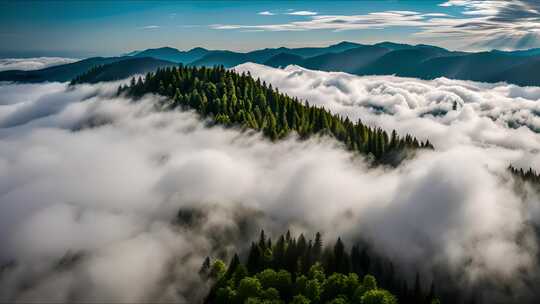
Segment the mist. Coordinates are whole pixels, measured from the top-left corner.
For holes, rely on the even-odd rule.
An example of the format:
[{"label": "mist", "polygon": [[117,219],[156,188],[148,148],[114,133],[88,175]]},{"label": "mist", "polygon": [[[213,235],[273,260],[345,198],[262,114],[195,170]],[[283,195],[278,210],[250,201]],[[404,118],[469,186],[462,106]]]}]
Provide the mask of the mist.
[{"label": "mist", "polygon": [[[391,77],[359,77],[338,73],[313,72],[296,68],[273,70],[248,65],[250,72],[288,93],[324,106],[334,112],[434,142],[436,150],[419,153],[396,168],[374,168],[360,156],[346,152],[339,143],[323,136],[300,142],[295,136],[273,143],[254,133],[212,126],[191,112],[159,110],[160,96],[148,95],[136,102],[114,95],[120,82],[70,87],[65,84],[0,84],[0,240],[1,244],[0,302],[163,302],[198,303],[208,289],[196,273],[206,255],[227,259],[235,251],[241,252],[263,228],[272,236],[287,231],[312,234],[320,230],[328,243],[341,235],[348,244],[365,239],[404,269],[420,269],[423,275],[435,277],[441,273],[466,290],[482,287],[485,302],[524,302],[539,296],[531,283],[538,282],[537,238],[534,230],[540,218],[537,193],[528,184],[519,186],[507,169],[509,163],[540,168],[538,152],[540,137],[530,129],[539,121],[534,116],[540,89],[480,84],[442,79],[431,82]],[[192,226],[175,222],[178,210],[200,210],[205,214]],[[447,110],[444,116],[418,114],[437,106]],[[509,109],[515,101],[525,105],[521,114]],[[510,120],[520,123],[520,128],[506,124]]]},{"label": "mist", "polygon": [[59,57],[34,57],[32,58],[0,58],[0,71],[11,70],[36,70],[58,65],[71,63],[80,60],[78,59]]},{"label": "mist", "polygon": [[460,145],[469,146],[496,147],[515,152],[508,160],[518,166],[531,167],[540,171],[540,135],[540,87],[521,87],[505,83],[492,84],[441,78],[427,81],[418,79],[389,76],[374,76],[362,77],[339,72],[329,72],[309,70],[298,66],[289,66],[284,69],[279,69],[247,62],[234,68],[239,72],[250,72],[253,77],[259,78],[283,92],[307,101],[311,104],[322,106],[334,113],[348,117],[354,121],[360,119],[365,123],[391,131],[395,129],[401,135],[412,134],[422,140],[429,139],[438,150],[448,150]]}]

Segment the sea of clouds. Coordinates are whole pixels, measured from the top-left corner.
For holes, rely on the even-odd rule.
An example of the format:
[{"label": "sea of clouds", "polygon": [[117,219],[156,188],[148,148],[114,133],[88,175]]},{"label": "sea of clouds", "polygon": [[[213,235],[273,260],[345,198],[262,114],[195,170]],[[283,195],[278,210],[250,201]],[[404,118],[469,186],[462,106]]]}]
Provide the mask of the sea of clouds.
[{"label": "sea of clouds", "polygon": [[262,79],[287,94],[326,108],[335,113],[391,131],[395,129],[400,134],[412,134],[423,140],[428,139],[436,146],[437,150],[447,150],[460,145],[494,147],[505,148],[510,151],[516,151],[516,158],[510,159],[525,167],[532,167],[540,171],[540,136],[536,133],[540,132],[540,87],[524,87],[503,83],[482,83],[441,78],[427,81],[411,78],[388,76],[377,76],[361,77],[339,72],[327,72],[310,70],[297,66],[288,66],[284,70],[251,63],[245,63],[234,68],[240,72],[250,72],[253,77]]},{"label": "sea of clouds", "polygon": [[[205,256],[229,257],[234,250],[241,251],[262,227],[271,234],[283,233],[286,228],[311,235],[319,230],[329,242],[342,235],[348,244],[363,238],[390,257],[402,270],[420,269],[426,278],[442,276],[447,284],[457,284],[466,292],[481,290],[486,303],[526,302],[538,296],[538,241],[534,230],[540,221],[538,192],[527,185],[517,185],[507,169],[509,163],[540,168],[538,153],[540,136],[531,130],[536,123],[540,88],[523,88],[500,84],[491,85],[442,79],[431,81],[386,77],[359,77],[338,73],[315,72],[295,67],[278,70],[250,64],[236,67],[277,86],[282,91],[327,107],[331,111],[402,133],[412,133],[433,142],[437,150],[421,152],[396,168],[371,168],[362,157],[345,152],[337,142],[325,137],[299,142],[294,136],[274,144],[252,133],[218,127],[210,128],[192,112],[162,111],[156,106],[163,98],[151,94],[136,102],[115,95],[119,82],[69,87],[62,83],[0,85],[0,243],[0,302],[27,301],[162,302],[198,303],[208,289],[196,274]],[[179,209],[203,212],[191,226],[173,223]],[[514,120],[522,127],[507,124]]]},{"label": "sea of clouds", "polygon": [[80,60],[78,59],[67,58],[61,57],[35,57],[33,58],[0,58],[0,71],[11,70],[36,70],[57,65],[67,64]]}]

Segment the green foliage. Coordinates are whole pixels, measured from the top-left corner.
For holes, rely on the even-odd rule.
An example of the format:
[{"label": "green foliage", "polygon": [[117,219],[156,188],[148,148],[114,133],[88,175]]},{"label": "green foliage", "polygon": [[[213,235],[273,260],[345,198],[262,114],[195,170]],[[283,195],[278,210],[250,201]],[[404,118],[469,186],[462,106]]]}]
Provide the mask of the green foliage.
[{"label": "green foliage", "polygon": [[237,290],[238,296],[241,302],[246,299],[251,298],[249,297],[257,298],[262,295],[262,288],[260,283],[256,278],[250,277],[245,277],[239,282]]},{"label": "green foliage", "polygon": [[411,285],[396,273],[391,262],[376,254],[363,244],[357,244],[348,251],[344,243],[339,239],[331,246],[323,246],[322,237],[318,232],[313,240],[308,240],[301,234],[297,239],[289,233],[279,236],[275,243],[262,231],[259,239],[251,243],[246,262],[242,262],[237,254],[232,257],[227,268],[221,260],[214,260],[208,271],[208,264],[211,259],[205,259],[201,268],[202,272],[210,272],[207,276],[200,275],[204,279],[212,279],[213,285],[205,303],[230,303],[234,304],[255,303],[273,304],[300,303],[322,304],[331,303],[346,303],[357,304],[370,303],[393,304],[413,304],[439,304],[434,284],[427,290],[421,286],[430,286],[422,281],[419,272]]},{"label": "green foliage", "polygon": [[402,151],[423,148],[433,148],[429,141],[421,142],[409,135],[400,138],[395,131],[390,135],[381,129],[368,127],[360,121],[355,123],[346,118],[331,113],[325,109],[304,103],[281,93],[247,74],[226,70],[222,66],[213,68],[199,67],[188,67],[180,65],[179,67],[170,67],[147,74],[145,78],[133,79],[129,86],[121,86],[118,91],[119,94],[125,93],[131,96],[138,97],[148,93],[157,93],[168,97],[173,101],[162,106],[169,108],[178,108],[193,109],[203,117],[211,117],[216,124],[227,126],[235,126],[247,129],[255,129],[271,140],[276,140],[287,137],[291,132],[295,132],[303,139],[317,134],[332,136],[350,150],[362,153],[380,162],[389,162],[399,158]]},{"label": "green foliage", "polygon": [[292,299],[291,304],[309,304],[312,302],[309,299],[304,296],[300,294],[295,296],[294,295],[293,301]]},{"label": "green foliage", "polygon": [[279,291],[275,288],[269,288],[265,290],[262,295],[263,298],[269,300],[280,300],[280,295]]},{"label": "green foliage", "polygon": [[348,299],[346,297],[342,296],[336,298],[326,303],[333,304],[348,304],[350,303]]},{"label": "green foliage", "polygon": [[309,271],[309,278],[312,279],[316,280],[319,282],[323,282],[325,279],[325,273],[322,264],[318,262],[311,266],[311,267]]},{"label": "green foliage", "polygon": [[87,79],[91,79],[94,78],[101,73],[105,66],[106,65],[98,65],[91,67],[88,71],[78,76],[71,80],[70,85],[72,85],[86,82]]},{"label": "green foliage", "polygon": [[309,280],[306,285],[305,296],[312,301],[317,302],[320,300],[321,294],[321,284],[319,281],[315,280]]},{"label": "green foliage", "polygon": [[265,269],[265,270],[261,272],[256,275],[257,279],[261,282],[261,285],[265,288],[277,287],[278,285],[278,281],[277,272],[272,269]]},{"label": "green foliage", "polygon": [[229,287],[225,287],[218,289],[216,295],[216,303],[220,304],[224,304],[233,303],[236,299],[237,295],[235,290],[233,288]]},{"label": "green foliage", "polygon": [[[284,236],[280,236],[274,245],[262,232],[259,241],[252,243],[248,260],[251,265],[251,271],[235,254],[231,261],[227,272],[219,266],[222,279],[216,281],[215,285],[205,303],[228,303],[239,304],[246,303],[257,304],[300,303],[321,304],[326,303],[341,304],[345,303],[358,304],[397,304],[397,299],[389,290],[379,287],[376,278],[369,274],[363,275],[361,280],[358,273],[350,272],[329,272],[329,267],[335,267],[339,261],[347,261],[346,265],[350,265],[350,256],[341,240],[329,250],[325,250],[326,254],[331,256],[330,262],[323,262],[323,255],[314,260],[312,251],[317,251],[314,241],[307,240],[301,235],[297,240],[288,233]],[[256,253],[270,251],[270,256],[275,257],[281,256],[283,268],[274,268],[275,260],[255,259]],[[216,260],[211,268],[222,264],[220,260]],[[296,266],[300,264],[307,265],[307,268]],[[430,302],[419,301],[418,304]],[[283,251],[278,256],[277,251]],[[321,239],[320,233],[316,238]],[[206,259],[203,265],[208,264]]]},{"label": "green foliage", "polygon": [[216,259],[218,260],[215,260],[210,269],[210,271],[209,276],[215,279],[221,279],[224,275],[226,273],[226,269],[227,269],[225,264],[222,260]]},{"label": "green foliage", "polygon": [[375,277],[371,275],[366,275],[363,280],[362,284],[364,287],[366,291],[374,290],[377,289],[377,282]]},{"label": "green foliage", "polygon": [[397,304],[397,300],[396,299],[392,294],[385,290],[379,289],[368,290],[362,297],[361,300],[361,304]]}]

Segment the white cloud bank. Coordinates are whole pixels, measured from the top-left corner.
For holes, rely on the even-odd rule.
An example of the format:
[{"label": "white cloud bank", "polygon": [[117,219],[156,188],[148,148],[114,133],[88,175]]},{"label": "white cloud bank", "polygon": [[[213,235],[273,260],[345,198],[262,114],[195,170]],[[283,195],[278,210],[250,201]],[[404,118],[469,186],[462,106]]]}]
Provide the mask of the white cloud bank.
[{"label": "white cloud bank", "polygon": [[70,63],[80,60],[78,59],[66,58],[58,57],[37,57],[35,58],[4,58],[0,59],[0,71],[11,70],[36,70],[41,69],[52,66]]},{"label": "white cloud bank", "polygon": [[234,68],[240,72],[250,72],[253,77],[261,79],[288,94],[324,107],[335,113],[349,117],[354,120],[361,119],[366,123],[381,127],[389,131],[395,129],[402,135],[413,134],[423,140],[429,139],[438,150],[446,150],[462,145],[469,145],[502,148],[508,151],[507,162],[526,167],[531,166],[540,172],[540,135],[534,132],[540,132],[540,87],[521,87],[504,83],[491,84],[454,80],[443,78],[428,81],[390,76],[374,76],[362,77],[339,72],[327,72],[310,70],[296,66],[279,69],[251,63],[247,63]]},{"label": "white cloud bank", "polygon": [[[386,127],[399,125],[401,130],[424,130],[420,135],[433,138],[442,147],[439,151],[421,153],[396,169],[369,169],[361,158],[345,152],[329,139],[314,139],[300,143],[293,138],[277,143],[270,143],[257,136],[219,128],[208,129],[191,113],[155,111],[153,105],[160,98],[148,96],[136,104],[113,96],[117,84],[82,85],[69,89],[63,84],[0,85],[0,232],[2,272],[0,279],[0,302],[21,301],[168,302],[195,303],[205,291],[196,274],[204,255],[228,251],[257,234],[259,227],[278,234],[290,227],[296,231],[322,231],[328,241],[340,234],[350,241],[360,236],[373,240],[376,247],[391,256],[399,265],[417,267],[427,273],[447,271],[450,278],[465,286],[481,282],[485,288],[484,300],[526,301],[537,292],[526,283],[538,282],[537,243],[531,224],[539,219],[537,198],[531,191],[515,192],[512,178],[507,171],[508,160],[523,160],[531,145],[538,145],[538,137],[525,128],[514,130],[494,125],[480,115],[474,100],[483,94],[512,95],[514,99],[530,100],[539,94],[535,89],[515,88],[509,91],[494,87],[481,89],[478,84],[445,80],[444,91],[432,82],[376,77],[362,78],[339,74],[311,72],[292,68],[271,73],[259,66],[243,65],[239,69],[249,70],[289,92],[312,97],[313,103],[326,104],[332,111],[358,117],[366,116]],[[170,224],[179,208],[196,208],[206,211],[206,216],[191,229]],[[445,107],[454,100],[458,101],[460,111],[454,119],[419,118],[417,111],[439,105]],[[395,116],[369,114],[368,101],[394,112]],[[478,133],[479,137],[506,144],[481,146],[469,135]],[[524,144],[514,132],[524,132],[530,141]],[[444,146],[441,137],[459,133]],[[62,257],[69,262],[53,267]],[[514,293],[508,296],[505,282]]]},{"label": "white cloud bank", "polygon": [[304,16],[313,16],[318,14],[317,12],[311,11],[307,11],[303,10],[301,11],[294,11],[286,13],[289,15]]}]

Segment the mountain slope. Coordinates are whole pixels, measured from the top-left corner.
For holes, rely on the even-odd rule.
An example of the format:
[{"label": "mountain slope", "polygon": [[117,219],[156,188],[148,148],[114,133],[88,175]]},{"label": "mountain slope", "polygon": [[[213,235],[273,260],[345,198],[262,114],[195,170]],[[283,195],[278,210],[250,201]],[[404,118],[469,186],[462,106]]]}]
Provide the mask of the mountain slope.
[{"label": "mountain slope", "polygon": [[368,66],[386,54],[390,52],[390,50],[386,48],[375,46],[361,46],[363,47],[356,48],[339,53],[333,53],[325,54],[305,59],[299,64],[302,66],[311,69],[329,71],[341,71],[351,73],[356,73],[367,66]]},{"label": "mountain slope", "polygon": [[372,63],[366,66],[361,69],[357,70],[355,74],[364,75],[393,75],[411,77],[415,77],[417,67],[428,59],[448,56],[452,53],[443,49],[419,46],[411,48],[395,50],[384,55],[379,58]]},{"label": "mountain slope", "polygon": [[[461,56],[452,56],[432,58],[418,65],[415,73],[411,73],[411,76],[430,79],[443,76],[448,78],[488,82],[500,75],[507,70],[535,59],[535,57],[528,57],[512,56],[490,52],[484,52]],[[534,73],[519,75],[523,81],[526,79],[532,83],[540,84],[540,78]],[[504,80],[515,84],[517,75],[505,75]]]},{"label": "mountain slope", "polygon": [[303,61],[303,57],[297,55],[286,53],[279,53],[263,63],[265,65],[278,68],[283,68],[289,65],[301,65]]},{"label": "mountain slope", "polygon": [[161,47],[163,48],[148,49],[137,53],[133,57],[151,57],[157,59],[169,61],[179,63],[190,63],[196,60],[201,58],[208,53],[214,51],[209,51],[203,48],[194,48],[188,51],[180,51],[177,49],[169,47]]},{"label": "mountain slope", "polygon": [[73,79],[71,83],[73,84],[78,83],[93,83],[123,79],[136,74],[144,74],[155,71],[160,68],[177,65],[176,63],[148,57],[144,57],[142,58],[132,58],[108,64],[95,67],[91,69],[87,72]]},{"label": "mountain slope", "polygon": [[119,93],[124,92],[131,96],[138,97],[148,93],[156,93],[169,97],[170,101],[166,106],[173,108],[191,108],[202,116],[211,118],[218,124],[230,127],[235,126],[259,131],[269,139],[274,140],[285,138],[293,131],[305,138],[319,134],[332,136],[350,150],[370,155],[379,162],[397,164],[405,155],[402,151],[423,148],[433,149],[429,141],[421,142],[411,136],[399,137],[395,131],[389,134],[381,129],[374,129],[365,125],[360,121],[353,123],[348,119],[331,113],[325,109],[309,105],[276,91],[247,75],[238,73],[232,70],[226,70],[222,67],[204,68],[185,66],[179,66],[160,70],[139,82],[132,81],[130,87],[119,87]]},{"label": "mountain slope", "polygon": [[523,86],[536,86],[540,85],[539,77],[540,65],[540,58],[537,58],[533,61],[528,61],[524,63],[513,66],[497,74],[494,74],[490,81],[495,82],[503,81],[507,81],[507,79],[512,79],[512,83],[517,84]]},{"label": "mountain slope", "polygon": [[342,42],[337,44],[326,47],[288,48],[283,47],[279,48],[269,48],[261,50],[257,50],[246,53],[241,53],[229,51],[211,51],[201,58],[191,63],[191,65],[198,66],[206,66],[223,65],[226,67],[230,67],[248,62],[263,63],[280,54],[286,54],[293,55],[305,58],[330,53],[340,52],[359,47],[363,45],[349,42]]},{"label": "mountain slope", "polygon": [[[188,51],[181,51],[168,47],[145,50],[129,56],[105,58],[99,57],[91,58],[68,64],[31,71],[0,71],[0,81],[32,82],[55,81],[69,81],[94,67],[128,59],[149,57],[171,63],[181,63],[185,65],[208,66],[222,65],[227,68],[249,62],[259,63],[275,67],[285,67],[291,64],[317,70],[346,72],[358,75],[392,75],[430,79],[439,77],[486,82],[502,81],[522,85],[540,85],[540,76],[533,67],[537,67],[540,60],[540,51],[536,49],[510,52],[497,51],[474,53],[456,52],[429,45],[410,45],[384,42],[373,45],[364,45],[348,42],[344,42],[326,47],[288,48],[270,48],[244,53],[222,50],[208,50],[201,48],[195,48]],[[98,79],[117,79],[129,76],[130,71],[136,73],[163,65],[155,63],[149,63],[148,69],[143,69],[139,66],[131,69],[125,66],[121,69],[107,71],[108,75]]]},{"label": "mountain slope", "polygon": [[190,63],[190,65],[197,66],[207,66],[209,67],[217,65],[222,65],[226,67],[231,67],[242,63],[249,62],[250,58],[246,54],[242,53],[238,53],[230,51],[214,51],[207,54],[201,58]]}]

